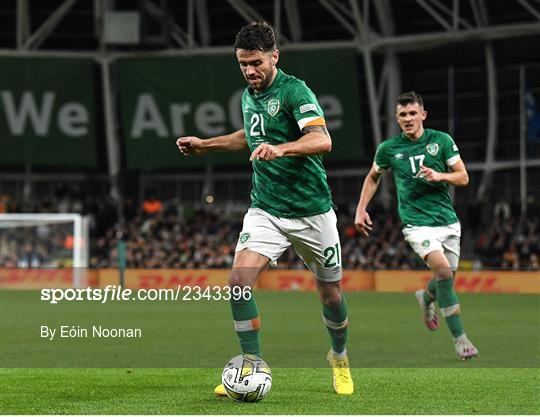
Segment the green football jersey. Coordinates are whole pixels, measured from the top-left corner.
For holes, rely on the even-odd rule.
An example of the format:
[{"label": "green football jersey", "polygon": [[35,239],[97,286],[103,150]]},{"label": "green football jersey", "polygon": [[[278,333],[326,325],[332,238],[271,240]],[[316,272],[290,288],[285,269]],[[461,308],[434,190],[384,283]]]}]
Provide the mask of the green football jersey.
[{"label": "green football jersey", "polygon": [[[303,157],[284,157],[270,161],[254,160],[251,197],[252,207],[262,209],[275,216],[289,218],[307,217],[327,212],[332,208],[331,194],[327,181],[322,154]],[[242,107],[246,140],[251,153],[262,143],[274,145],[295,141],[302,136],[301,129],[311,123],[324,125],[324,116],[316,97],[304,82],[279,70],[272,84],[260,94],[248,86],[242,95]]]},{"label": "green football jersey", "polygon": [[426,128],[423,134],[417,141],[410,140],[404,133],[388,139],[379,145],[375,157],[375,168],[379,173],[389,168],[392,169],[398,196],[398,211],[403,225],[424,226],[442,226],[458,222],[458,218],[453,207],[453,203],[449,191],[449,184],[442,182],[435,183],[427,181],[419,177],[421,164],[438,172],[448,172],[448,167],[456,163],[460,158],[458,149],[452,138],[446,133]]}]

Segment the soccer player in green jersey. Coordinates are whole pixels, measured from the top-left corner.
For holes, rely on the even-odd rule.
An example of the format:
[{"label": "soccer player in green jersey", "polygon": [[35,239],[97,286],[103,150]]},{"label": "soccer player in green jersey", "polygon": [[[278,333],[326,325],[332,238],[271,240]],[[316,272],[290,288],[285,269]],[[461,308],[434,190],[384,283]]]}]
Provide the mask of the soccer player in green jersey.
[{"label": "soccer player in green jersey", "polygon": [[381,175],[388,169],[392,169],[397,191],[399,215],[404,226],[403,232],[405,239],[433,272],[434,278],[428,283],[427,288],[416,291],[415,295],[423,312],[424,321],[429,330],[438,329],[438,318],[434,303],[436,301],[454,339],[456,353],[464,360],[478,355],[478,350],[469,340],[463,329],[460,313],[460,304],[454,289],[454,277],[459,263],[461,227],[449,193],[449,185],[466,186],[469,180],[465,166],[460,157],[458,149],[452,138],[446,133],[430,129],[424,129],[423,123],[427,116],[421,96],[414,92],[408,92],[398,96],[396,117],[402,133],[386,140],[378,146],[373,165],[364,182],[356,212],[355,225],[358,231],[367,236],[372,229],[372,222],[366,208],[377,190]]},{"label": "soccer player in green jersey", "polygon": [[[230,134],[203,140],[192,136],[178,138],[177,145],[184,155],[197,154],[212,151],[249,151],[253,170],[251,207],[245,215],[229,280],[230,287],[252,287],[262,270],[270,263],[274,263],[291,244],[314,275],[322,304],[323,320],[330,334],[331,348],[327,357],[333,371],[335,391],[339,394],[352,394],[354,390],[345,346],[348,326],[347,306],[341,288],[341,250],[331,196],[321,155],[331,150],[331,139],[325,125],[324,115],[316,97],[304,82],[277,69],[279,55],[273,30],[267,23],[253,23],[242,28],[237,35],[234,47],[240,69],[248,84],[242,97],[244,128]],[[260,320],[256,301],[252,298],[231,301],[234,324],[243,353],[261,356],[259,337]],[[219,385],[214,392],[219,395],[226,395],[225,386]]]}]

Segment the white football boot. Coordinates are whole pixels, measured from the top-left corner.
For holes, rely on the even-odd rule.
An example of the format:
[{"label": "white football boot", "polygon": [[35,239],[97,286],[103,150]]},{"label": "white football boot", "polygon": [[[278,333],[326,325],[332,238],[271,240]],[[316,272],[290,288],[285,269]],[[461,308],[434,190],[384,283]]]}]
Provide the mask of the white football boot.
[{"label": "white football boot", "polygon": [[463,360],[467,360],[477,356],[478,354],[478,350],[469,340],[466,335],[467,334],[463,334],[455,339],[455,350],[459,357]]},{"label": "white football boot", "polygon": [[424,322],[426,326],[430,331],[434,331],[439,327],[437,311],[433,302],[428,306],[426,306],[423,296],[425,292],[425,289],[420,289],[415,292],[415,296],[419,304],[422,311],[423,317]]}]

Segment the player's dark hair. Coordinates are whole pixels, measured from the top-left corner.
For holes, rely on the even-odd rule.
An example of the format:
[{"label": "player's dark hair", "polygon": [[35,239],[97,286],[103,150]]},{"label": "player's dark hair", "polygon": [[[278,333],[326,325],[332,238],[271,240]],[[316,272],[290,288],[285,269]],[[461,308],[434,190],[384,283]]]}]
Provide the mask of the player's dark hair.
[{"label": "player's dark hair", "polygon": [[267,22],[254,22],[252,23],[241,28],[236,37],[234,46],[234,50],[241,49],[252,51],[258,50],[264,52],[273,51],[277,48],[275,36],[273,28]]},{"label": "player's dark hair", "polygon": [[416,103],[422,107],[424,106],[423,100],[421,95],[413,91],[409,91],[411,92],[407,92],[403,93],[398,97],[397,102],[399,105],[405,106],[408,104]]}]

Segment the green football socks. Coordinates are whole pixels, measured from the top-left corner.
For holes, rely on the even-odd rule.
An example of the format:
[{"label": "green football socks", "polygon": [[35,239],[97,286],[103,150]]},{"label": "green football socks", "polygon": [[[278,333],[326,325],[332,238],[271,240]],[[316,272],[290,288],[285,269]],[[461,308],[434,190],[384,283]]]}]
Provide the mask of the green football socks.
[{"label": "green football socks", "polygon": [[424,303],[425,301],[426,306],[428,306],[434,301],[437,299],[437,280],[438,279],[434,278],[429,281],[429,282],[423,295]]},{"label": "green football socks", "polygon": [[236,301],[232,296],[230,301],[231,305],[235,328],[243,354],[253,354],[261,357],[261,353],[259,337],[260,320],[257,305],[253,296],[253,292],[249,292],[250,296],[249,299],[242,297]]},{"label": "green football socks", "polygon": [[348,314],[346,301],[344,295],[342,295],[341,301],[336,310],[332,310],[327,306],[323,304],[323,320],[329,333],[331,340],[332,350],[336,353],[340,353],[344,352],[347,338],[348,322]]},{"label": "green football socks", "polygon": [[437,280],[437,302],[442,314],[445,318],[446,323],[455,339],[464,333],[460,315],[460,306],[458,298],[455,292],[453,279]]}]

